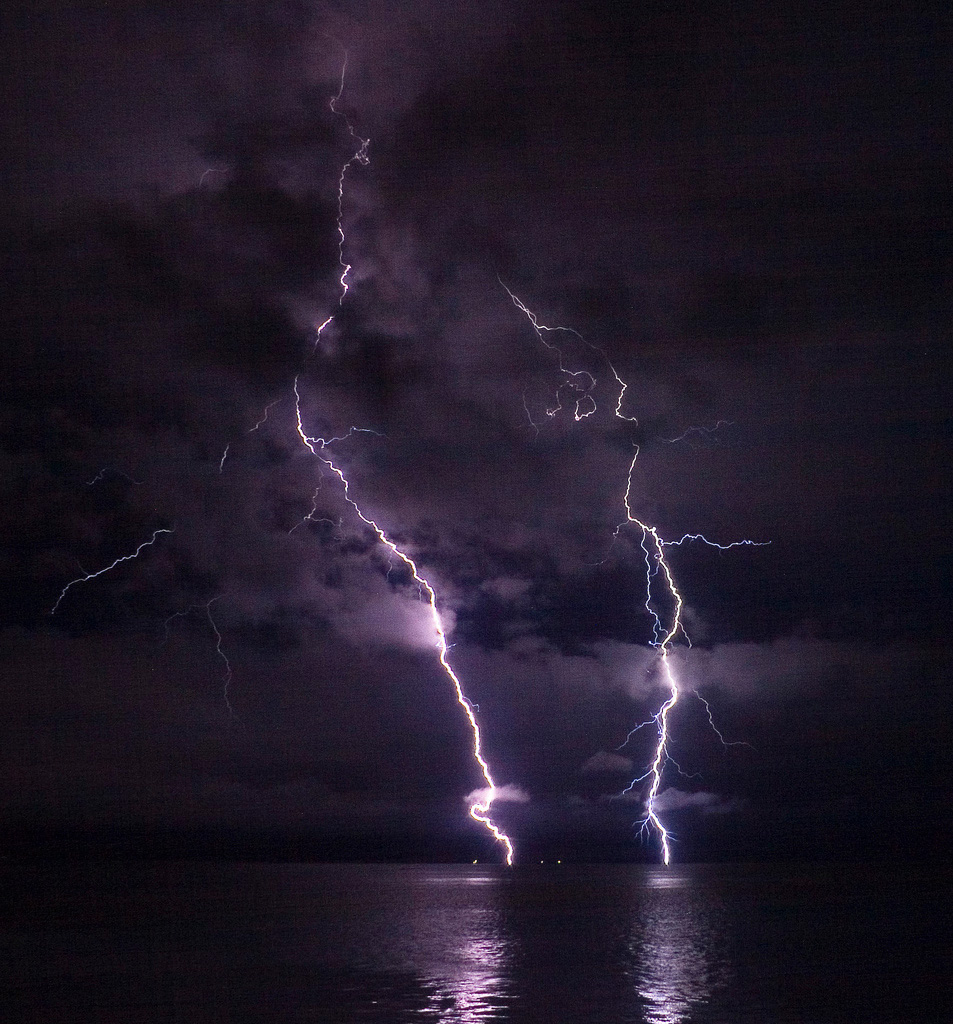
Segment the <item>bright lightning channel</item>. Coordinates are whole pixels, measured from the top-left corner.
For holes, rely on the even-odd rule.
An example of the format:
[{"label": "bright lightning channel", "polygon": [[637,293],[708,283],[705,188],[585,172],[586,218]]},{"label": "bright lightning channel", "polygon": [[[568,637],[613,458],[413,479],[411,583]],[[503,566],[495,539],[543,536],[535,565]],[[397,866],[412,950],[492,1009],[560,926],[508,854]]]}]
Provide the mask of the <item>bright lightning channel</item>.
[{"label": "bright lightning channel", "polygon": [[469,816],[482,824],[505,850],[507,864],[512,865],[516,853],[511,838],[490,818],[491,807],[497,796],[498,790],[483,752],[482,733],[476,716],[477,708],[466,695],[461,681],[449,661],[450,644],[438,609],[436,592],[432,584],[422,575],[416,562],[390,539],[380,525],[365,513],[350,494],[350,484],[343,471],[332,459],[327,447],[334,442],[343,440],[358,431],[353,427],[345,436],[326,439],[309,436],[305,430],[300,407],[300,396],[296,378],[294,387],[298,436],[311,453],[319,459],[341,483],[345,499],[361,521],[373,530],[381,544],[390,550],[410,571],[414,580],[426,595],[437,640],[436,646],[441,666],[452,683],[457,701],[466,715],[472,735],[472,753],[488,786],[483,795],[469,805]]},{"label": "bright lightning channel", "polygon": [[[658,731],[658,739],[653,760],[647,774],[633,781],[624,793],[630,792],[633,786],[647,777],[651,779],[645,803],[645,816],[641,825],[642,831],[654,829],[661,845],[663,864],[670,865],[672,837],[657,814],[656,803],[662,779],[663,770],[668,760],[669,714],[678,702],[680,694],[678,683],[669,656],[671,644],[680,632],[684,633],[682,622],[683,599],[675,583],[674,577],[664,555],[664,542],[655,527],[641,520],[633,513],[630,503],[632,476],[638,456],[637,447],[628,470],[624,502],[627,517],[626,522],[636,524],[642,531],[642,546],[646,559],[646,608],[653,617],[655,625],[655,638],[652,644],[658,648],[663,675],[669,690],[669,695],[653,717]],[[674,605],[669,627],[662,632],[661,619],[651,602],[653,577],[657,576],[658,570],[661,570]],[[652,546],[656,565],[652,565]]]},{"label": "bright lightning channel", "polygon": [[[476,715],[477,709],[465,694],[461,681],[449,661],[449,645],[443,622],[438,610],[436,593],[432,584],[423,576],[414,560],[391,540],[377,523],[365,514],[350,494],[350,485],[342,470],[332,459],[327,447],[335,441],[342,441],[358,432],[373,432],[351,427],[344,436],[326,439],[308,436],[303,426],[297,378],[294,383],[297,431],[302,442],[341,482],[345,499],[361,520],[374,531],[380,542],[407,566],[419,587],[426,593],[437,638],[437,647],[440,664],[453,686],[457,701],[464,711],[472,734],[472,753],[487,784],[482,796],[469,804],[470,817],[482,824],[505,851],[506,864],[512,865],[515,854],[513,841],[490,817],[491,806],[499,793],[483,751],[482,735]],[[369,163],[369,140],[359,135],[347,117],[338,107],[344,91],[349,52],[339,43],[344,54],[337,93],[329,102],[330,110],[342,119],[355,146],[353,153],[343,164],[338,178],[337,204],[338,259],[340,267],[338,307],[342,306],[349,291],[348,276],[352,268],[345,255],[344,206],[346,181],[349,170],[355,162],[365,166]],[[316,328],[314,350],[318,346],[322,334],[334,320],[336,314],[332,313]],[[307,518],[311,518],[315,510],[313,501],[312,511]]]},{"label": "bright lightning channel", "polygon": [[[665,767],[670,763],[675,764],[669,752],[670,716],[679,700],[681,693],[670,655],[674,643],[680,635],[690,647],[690,641],[682,621],[684,602],[665,556],[665,548],[694,540],[722,550],[746,545],[759,546],[765,543],[745,539],[725,544],[714,543],[701,534],[686,534],[676,541],[664,541],[657,528],[635,516],[630,500],[639,449],[636,445],[629,465],[623,499],[627,519],[616,528],[614,537],[628,524],[638,525],[642,535],[641,545],[646,561],[646,592],[645,607],[653,621],[653,645],[658,651],[660,664],[668,695],[651,719],[633,728],[621,746],[625,746],[634,733],[652,722],[657,728],[657,741],[653,757],[647,770],[629,784],[620,795],[629,794],[637,784],[650,780],[644,803],[645,815],[640,824],[642,834],[654,832],[660,844],[663,864],[670,865],[673,838],[658,814],[657,803]],[[558,369],[564,380],[557,388],[555,403],[546,409],[548,417],[554,417],[563,407],[558,395],[567,387],[577,394],[574,417],[577,422],[596,413],[595,392],[599,381],[586,371],[572,371],[565,366],[562,350],[546,336],[562,332],[570,334],[601,354],[618,388],[614,411],[615,418],[635,423],[636,418],[622,413],[627,387],[602,349],[590,343],[572,328],[547,326],[540,323],[537,316],[500,280],[501,285],[517,308],[525,315],[541,343],[556,354]],[[667,625],[663,625],[662,616],[653,601],[653,584],[660,576],[663,581],[672,608]],[[715,726],[708,703],[696,692],[706,709],[712,728],[724,744],[724,739]],[[524,394],[523,403],[530,422],[539,434],[539,426],[531,418]],[[720,421],[713,430],[724,423]]]}]

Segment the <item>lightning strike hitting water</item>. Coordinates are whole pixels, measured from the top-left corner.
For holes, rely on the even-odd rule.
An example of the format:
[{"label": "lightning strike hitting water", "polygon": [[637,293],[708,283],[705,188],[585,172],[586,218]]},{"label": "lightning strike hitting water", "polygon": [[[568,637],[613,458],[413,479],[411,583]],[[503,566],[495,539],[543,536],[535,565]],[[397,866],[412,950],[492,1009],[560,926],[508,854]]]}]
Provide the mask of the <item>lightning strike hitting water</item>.
[{"label": "lightning strike hitting water", "polygon": [[[669,658],[670,645],[680,632],[684,633],[681,618],[683,599],[677,588],[670,568],[664,557],[664,543],[655,527],[644,522],[633,514],[630,503],[632,476],[638,456],[637,447],[629,467],[624,502],[628,523],[635,523],[642,530],[642,546],[646,559],[646,607],[654,619],[654,645],[658,648],[663,675],[669,690],[669,695],[653,718],[658,730],[658,739],[653,760],[647,774],[633,781],[624,792],[629,792],[636,783],[650,776],[651,781],[645,803],[646,815],[642,823],[642,830],[654,828],[661,844],[663,863],[669,865],[671,857],[671,836],[656,812],[655,804],[661,783],[663,770],[668,759],[668,719],[680,696],[678,683]],[[660,569],[674,605],[668,629],[663,629],[660,617],[652,602],[652,581]],[[654,557],[650,547],[654,545]],[[623,527],[621,523],[616,532]]]},{"label": "lightning strike hitting water", "polygon": [[170,534],[174,532],[171,528],[163,528],[155,530],[150,539],[140,544],[134,552],[128,555],[119,557],[111,564],[95,572],[87,573],[71,581],[64,586],[51,610],[50,615],[55,614],[69,589],[75,585],[93,579],[110,571],[123,562],[136,559],[145,548],[153,545],[161,534]]},{"label": "lightning strike hitting water", "polygon": [[[629,794],[637,784],[650,779],[644,802],[645,815],[641,822],[641,832],[655,832],[659,842],[664,865],[670,865],[672,837],[659,816],[657,805],[664,769],[669,762],[678,767],[669,753],[669,717],[681,697],[679,685],[670,656],[673,644],[679,636],[690,646],[682,619],[684,603],[665,555],[665,548],[696,540],[722,551],[744,545],[759,546],[765,542],[743,540],[722,544],[710,541],[702,534],[686,534],[676,541],[665,541],[655,527],[636,516],[631,505],[632,481],[639,450],[636,445],[627,474],[623,502],[627,519],[614,530],[615,538],[626,525],[635,524],[642,532],[641,544],[646,564],[646,592],[645,607],[653,622],[652,645],[658,650],[661,672],[669,694],[651,719],[633,728],[619,748],[624,747],[636,732],[652,722],[657,727],[657,741],[653,757],[647,770],[628,785],[621,795]],[[513,303],[528,319],[539,341],[548,349],[556,353],[559,372],[564,379],[557,389],[555,404],[546,409],[548,417],[554,417],[563,407],[558,395],[567,387],[577,394],[574,417],[577,422],[597,412],[595,393],[598,383],[595,377],[586,371],[571,371],[565,366],[562,350],[546,338],[547,333],[566,332],[602,355],[618,387],[614,416],[633,423],[638,421],[622,412],[627,386],[602,350],[588,342],[573,328],[551,327],[540,324],[538,318],[504,283],[499,281]],[[661,579],[669,608],[667,615],[655,602],[656,582]],[[705,707],[711,727],[723,744],[728,745],[716,727],[708,703],[695,691]],[[528,419],[539,434],[539,427],[532,418],[524,395],[523,402]],[[684,439],[691,433],[691,429],[672,442]],[[726,421],[719,421],[711,431],[717,430]]]},{"label": "lightning strike hitting water", "polygon": [[[421,573],[415,561],[389,538],[377,522],[365,514],[351,495],[349,482],[341,468],[332,459],[327,447],[359,432],[376,433],[375,431],[352,427],[342,437],[326,438],[311,437],[306,433],[302,418],[300,396],[297,377],[294,386],[297,433],[303,444],[341,482],[344,497],[360,520],[373,530],[379,541],[409,569],[422,594],[426,594],[436,637],[436,646],[441,666],[452,684],[457,701],[465,713],[472,735],[472,753],[487,785],[471,802],[468,809],[471,817],[482,825],[504,849],[507,865],[513,864],[515,851],[512,841],[495,823],[490,816],[491,807],[500,792],[494,781],[483,752],[482,734],[477,718],[477,708],[466,695],[461,682],[449,660],[450,647],[439,611],[434,587]],[[352,154],[343,164],[338,178],[337,203],[338,258],[341,268],[338,307],[342,306],[349,291],[348,275],[352,269],[345,256],[344,206],[345,184],[349,169],[356,162],[367,166],[370,140],[358,135],[348,118],[337,108],[344,90],[348,59],[347,50],[342,47],[344,53],[338,90],[328,105],[333,113],[342,118],[356,147]],[[334,320],[333,312],[317,327],[314,348],[319,344],[322,334]],[[305,518],[313,521],[316,510],[316,496],[312,501],[312,511]]]},{"label": "lightning strike hitting water", "polygon": [[391,551],[410,571],[421,592],[426,595],[437,640],[436,645],[440,664],[453,686],[457,702],[464,711],[472,734],[472,753],[488,786],[481,796],[469,805],[469,816],[482,824],[505,850],[506,864],[512,865],[515,853],[512,841],[494,822],[490,816],[491,807],[499,792],[483,752],[482,735],[476,715],[478,709],[465,694],[461,681],[449,661],[450,644],[437,605],[436,591],[431,583],[422,575],[416,562],[390,539],[377,522],[364,513],[350,493],[350,484],[343,471],[332,459],[327,449],[333,442],[343,440],[357,431],[353,427],[345,436],[327,439],[309,436],[303,425],[297,379],[294,386],[298,435],[311,454],[318,458],[341,483],[344,497],[361,521],[375,533],[380,543]]}]

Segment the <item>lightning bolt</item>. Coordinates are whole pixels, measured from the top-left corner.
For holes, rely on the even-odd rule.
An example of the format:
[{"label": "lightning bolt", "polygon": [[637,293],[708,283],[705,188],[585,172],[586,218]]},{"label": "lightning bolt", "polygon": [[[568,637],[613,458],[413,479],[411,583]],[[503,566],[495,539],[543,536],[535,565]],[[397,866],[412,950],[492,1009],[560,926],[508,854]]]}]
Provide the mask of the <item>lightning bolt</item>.
[{"label": "lightning bolt", "polygon": [[203,187],[209,177],[214,174],[227,174],[227,169],[210,167],[205,169],[199,179],[199,188]]},{"label": "lightning bolt", "polygon": [[340,521],[336,524],[334,520],[317,516],[317,512],[318,496],[321,491],[321,484],[319,483],[312,496],[312,508],[307,514],[288,531],[289,535],[296,530],[306,522],[323,523],[333,526],[340,526]]},{"label": "lightning bolt", "polygon": [[266,406],[260,419],[256,422],[254,426],[249,429],[246,433],[254,433],[268,421],[270,410],[282,400],[280,398],[273,401]]},{"label": "lightning bolt", "polygon": [[101,569],[91,573],[87,573],[69,582],[64,586],[51,610],[50,614],[54,615],[68,591],[77,584],[85,582],[107,573],[123,562],[136,559],[145,548],[153,545],[161,534],[170,534],[175,531],[170,528],[160,528],[155,531],[150,539],[141,543],[133,553],[118,558],[111,564]]},{"label": "lightning bolt", "polygon": [[[628,470],[624,502],[627,523],[635,523],[642,530],[642,546],[646,561],[646,608],[654,618],[654,635],[653,644],[658,648],[662,672],[670,693],[653,718],[659,734],[654,757],[647,773],[631,783],[623,793],[630,792],[635,784],[647,778],[651,779],[645,803],[645,817],[641,824],[642,831],[654,829],[661,845],[663,864],[670,865],[672,837],[658,816],[655,805],[662,779],[663,770],[668,759],[669,716],[679,699],[680,693],[678,683],[669,657],[671,644],[680,632],[684,634],[682,622],[683,599],[677,587],[670,567],[664,556],[665,543],[655,527],[641,520],[633,513],[630,502],[633,473],[639,453],[637,446]],[[663,629],[660,616],[652,604],[652,583],[660,571],[674,605],[668,629]],[[619,524],[617,534],[624,524]]]},{"label": "lightning bolt", "polygon": [[175,612],[164,621],[164,638],[163,643],[168,640],[170,633],[170,624],[174,619],[184,617],[200,609],[204,609],[207,621],[216,638],[216,653],[223,662],[225,667],[223,675],[223,699],[229,714],[233,718],[237,717],[230,701],[230,688],[233,677],[232,667],[229,659],[223,648],[223,638],[218,626],[212,614],[212,606],[226,595],[219,595],[212,598],[203,605],[198,604],[190,606],[183,611]]},{"label": "lightning bolt", "polygon": [[674,438],[662,438],[666,443],[674,444],[684,441],[688,441],[693,435],[697,435],[703,440],[710,438],[723,426],[732,426],[732,422],[725,420],[718,420],[712,427],[698,426],[693,426],[689,427],[681,434]]},{"label": "lightning bolt", "polygon": [[[680,637],[691,646],[682,619],[684,602],[665,554],[665,549],[694,541],[722,550],[743,546],[761,546],[765,543],[745,539],[724,544],[711,541],[701,533],[685,534],[679,540],[665,541],[655,526],[639,518],[633,510],[631,499],[634,472],[639,453],[638,445],[634,445],[634,453],[629,465],[623,497],[626,519],[615,528],[613,540],[630,524],[641,530],[641,544],[646,566],[646,596],[644,605],[653,622],[652,645],[658,650],[660,670],[669,694],[652,717],[633,728],[618,749],[624,747],[635,733],[650,724],[656,725],[657,739],[653,757],[646,771],[627,786],[619,796],[630,794],[639,783],[649,780],[640,827],[641,834],[653,833],[657,836],[664,865],[670,865],[673,838],[658,814],[657,803],[665,767],[670,763],[678,767],[669,753],[670,717],[680,698],[681,692],[671,657],[674,642]],[[557,388],[555,402],[545,410],[551,419],[563,409],[560,393],[567,388],[576,395],[574,420],[578,422],[591,416],[597,411],[595,396],[598,380],[587,371],[573,371],[566,366],[562,349],[549,336],[558,337],[560,332],[571,335],[601,355],[614,380],[617,392],[613,416],[634,424],[637,419],[622,412],[627,387],[604,351],[589,342],[572,328],[547,326],[540,323],[537,315],[498,278],[499,282],[517,308],[525,315],[540,342],[555,355],[562,381]],[[655,598],[659,582],[667,595],[668,612],[665,624]],[[715,725],[709,704],[696,693],[704,705],[712,728],[723,744],[728,745]],[[539,425],[532,420],[524,394],[523,405],[531,424],[539,434]],[[726,424],[719,421],[707,434]],[[672,442],[684,439],[691,434],[690,430]]]},{"label": "lightning bolt", "polygon": [[236,717],[230,698],[230,689],[233,676],[230,661],[223,649],[223,637],[212,614],[212,605],[222,598],[218,596],[209,600],[205,607],[207,620],[216,638],[216,652],[224,663],[225,667],[223,678],[223,685],[222,696],[229,714],[232,718]]},{"label": "lightning bolt", "polygon": [[[588,341],[578,332],[571,328],[560,326],[553,327],[539,323],[537,316],[508,287],[499,277],[497,279],[514,304],[527,318],[541,344],[556,357],[559,375],[564,379],[557,388],[553,404],[546,408],[546,415],[551,418],[556,416],[563,408],[560,395],[567,387],[575,396],[573,417],[576,422],[587,418],[597,412],[597,405],[593,394],[598,382],[594,375],[585,370],[571,370],[566,367],[562,348],[553,341],[547,340],[548,336],[563,333],[573,336],[603,359],[619,388],[615,408],[615,416],[628,422],[637,422],[636,418],[625,415],[622,410],[628,385],[618,374],[604,350]],[[538,425],[532,420],[524,394],[523,401],[529,423],[538,431]]]},{"label": "lightning bolt", "polygon": [[694,694],[703,705],[706,711],[710,727],[724,747],[733,746],[745,746],[754,749],[751,744],[744,741],[727,741],[716,725],[709,702],[695,689]]},{"label": "lightning bolt", "polygon": [[[482,734],[477,717],[478,707],[467,697],[460,679],[449,660],[450,645],[440,612],[435,588],[423,574],[414,559],[391,539],[380,525],[363,511],[351,494],[350,483],[341,467],[333,461],[328,447],[359,433],[377,433],[365,428],[350,427],[344,435],[330,438],[312,437],[305,431],[297,376],[294,382],[296,429],[301,442],[341,484],[344,498],[360,520],[374,532],[379,542],[408,568],[422,595],[426,596],[436,637],[436,647],[441,667],[452,685],[457,702],[464,711],[472,735],[472,754],[486,782],[486,788],[468,804],[470,817],[480,823],[505,850],[506,863],[511,866],[516,852],[512,840],[491,818],[491,806],[499,794],[483,750]],[[337,184],[337,209],[338,261],[340,266],[338,308],[342,306],[349,292],[348,276],[352,268],[345,257],[346,237],[344,227],[345,186],[349,171],[355,163],[368,165],[370,140],[359,135],[347,117],[338,107],[344,91],[349,56],[346,48],[334,39],[344,53],[338,88],[329,103],[331,111],[342,119],[355,146],[351,155],[342,165]],[[316,329],[314,348],[319,344],[322,334],[334,322],[335,314],[331,313]],[[312,510],[304,520],[314,520],[317,490],[312,500]]]},{"label": "lightning bolt", "polygon": [[[346,235],[344,229],[344,206],[346,178],[351,167],[356,162],[364,166],[368,165],[370,160],[369,153],[370,139],[361,137],[355,130],[347,116],[337,108],[344,91],[349,57],[348,50],[336,40],[334,40],[343,52],[343,57],[338,90],[329,102],[329,108],[338,117],[342,119],[350,137],[356,147],[351,156],[342,164],[337,185],[337,216],[336,225],[338,236],[338,261],[340,266],[338,307],[342,307],[349,290],[348,276],[352,268],[345,258]],[[313,347],[316,350],[323,333],[334,321],[336,315],[332,312],[317,328]]]},{"label": "lightning bolt", "polygon": [[102,468],[93,478],[86,482],[86,487],[91,487],[103,480],[109,475],[112,474],[123,478],[133,485],[140,486],[143,482],[135,479],[122,471],[109,466]]},{"label": "lightning bolt", "polygon": [[746,546],[752,546],[757,547],[770,545],[771,541],[755,541],[748,539],[743,539],[723,544],[709,540],[702,534],[685,534],[680,539],[671,541],[662,541],[663,546],[678,546],[688,541],[700,541],[706,545],[721,550],[728,550],[735,547]]},{"label": "lightning bolt", "polygon": [[515,850],[512,840],[490,817],[491,807],[499,792],[484,754],[482,735],[477,716],[477,706],[467,697],[460,679],[449,660],[450,645],[439,610],[435,588],[421,572],[415,560],[395,543],[378,523],[366,514],[351,495],[349,482],[342,469],[333,460],[327,448],[330,444],[342,440],[359,431],[352,427],[344,436],[327,439],[309,436],[304,428],[297,378],[294,385],[296,405],[297,432],[303,444],[340,481],[344,497],[359,519],[375,533],[379,542],[407,567],[420,590],[426,596],[436,637],[436,647],[441,667],[451,683],[458,703],[464,712],[472,734],[472,754],[482,773],[487,785],[483,795],[470,804],[468,810],[471,817],[482,825],[505,850],[506,863],[512,866]]}]

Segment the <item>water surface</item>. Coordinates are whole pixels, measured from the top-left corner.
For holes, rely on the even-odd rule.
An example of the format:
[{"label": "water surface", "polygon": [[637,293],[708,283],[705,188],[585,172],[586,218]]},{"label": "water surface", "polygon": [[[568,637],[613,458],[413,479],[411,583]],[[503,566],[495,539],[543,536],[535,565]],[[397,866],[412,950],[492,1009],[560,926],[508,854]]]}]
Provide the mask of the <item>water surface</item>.
[{"label": "water surface", "polygon": [[950,879],[931,868],[851,866],[572,866],[284,865],[161,863],[102,863],[3,868],[0,975],[5,1020],[28,1022],[119,1022],[399,1024],[410,1022],[549,1024],[830,1024],[946,1024],[953,1019],[953,947]]}]

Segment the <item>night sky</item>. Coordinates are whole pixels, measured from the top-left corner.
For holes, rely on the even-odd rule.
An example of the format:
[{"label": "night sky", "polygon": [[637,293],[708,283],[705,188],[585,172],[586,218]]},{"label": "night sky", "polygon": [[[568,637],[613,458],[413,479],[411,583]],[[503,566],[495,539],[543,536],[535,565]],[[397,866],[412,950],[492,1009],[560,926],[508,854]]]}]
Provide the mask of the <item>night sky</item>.
[{"label": "night sky", "polygon": [[[463,714],[437,661],[429,614],[407,574],[344,502],[341,487],[296,435],[295,378],[307,431],[327,438],[364,428],[331,448],[361,508],[416,560],[439,594],[456,668],[478,709],[493,776],[522,797],[493,808],[525,858],[657,860],[657,847],[638,838],[639,799],[611,799],[652,759],[654,730],[625,735],[662,701],[638,528],[623,527],[626,472],[638,444],[630,503],[664,535],[771,541],[764,547],[668,549],[692,643],[672,654],[686,696],[676,709],[664,804],[679,860],[942,856],[953,831],[950,467],[950,19],[921,3],[624,4],[366,0],[340,3],[32,0],[5,6],[0,41],[6,144],[0,200],[6,232],[3,316],[0,836],[8,856],[63,855],[499,859],[499,850],[466,814],[465,795],[481,785]],[[627,385],[623,420],[613,416],[618,390],[600,352],[562,333],[566,362],[595,374],[597,412],[576,423],[568,388],[562,413],[549,417],[560,369],[500,282],[549,325],[567,325],[604,352]],[[341,305],[337,183],[356,146],[347,126],[370,141],[368,165],[349,165],[342,208],[350,291]],[[709,703],[727,747],[711,731],[695,688]],[[109,572],[64,589],[155,540]]]}]

